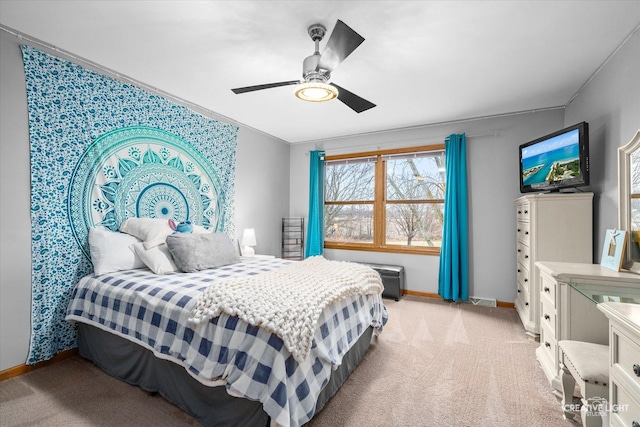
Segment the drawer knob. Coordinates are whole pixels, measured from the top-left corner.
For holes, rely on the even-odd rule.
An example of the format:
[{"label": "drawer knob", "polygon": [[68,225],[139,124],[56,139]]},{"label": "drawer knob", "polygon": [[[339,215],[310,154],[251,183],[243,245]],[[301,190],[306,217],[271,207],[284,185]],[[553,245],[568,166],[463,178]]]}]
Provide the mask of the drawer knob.
[{"label": "drawer knob", "polygon": [[519,293],[521,293],[521,290],[519,289],[516,291]]},{"label": "drawer knob", "polygon": [[549,343],[545,341],[545,346],[549,348],[551,347],[550,343]]},{"label": "drawer knob", "polygon": [[525,259],[529,258],[529,256],[527,255],[525,255]]},{"label": "drawer knob", "polygon": [[550,288],[548,287],[544,287],[544,292],[550,293]]},{"label": "drawer knob", "polygon": [[524,282],[528,282],[528,279],[526,278],[525,277]]},{"label": "drawer knob", "polygon": [[550,316],[545,314],[544,316],[545,320],[550,320]]},{"label": "drawer knob", "polygon": [[528,235],[530,233],[527,231],[526,230],[525,235]]},{"label": "drawer knob", "polygon": [[527,214],[528,214],[528,210],[525,210],[524,213]]},{"label": "drawer knob", "polygon": [[640,377],[640,365],[636,364],[633,365],[633,370],[636,376]]},{"label": "drawer knob", "polygon": [[527,302],[525,302],[525,306],[529,306],[529,303]]}]

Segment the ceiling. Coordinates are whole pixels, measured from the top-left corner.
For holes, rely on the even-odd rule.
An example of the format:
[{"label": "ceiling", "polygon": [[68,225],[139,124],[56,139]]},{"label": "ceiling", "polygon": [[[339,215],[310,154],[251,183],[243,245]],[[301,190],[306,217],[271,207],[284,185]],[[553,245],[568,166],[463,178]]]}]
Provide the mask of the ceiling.
[{"label": "ceiling", "polygon": [[[215,1],[16,1],[0,0],[0,24],[180,98],[289,143],[298,143],[379,131],[565,106],[607,59],[640,24],[640,1]],[[332,82],[378,105],[358,115],[338,100],[325,103],[308,103],[296,99],[291,85],[238,95],[231,88],[301,79],[303,59],[314,52],[314,44],[307,34],[308,26],[317,22],[326,26],[328,35],[339,18],[366,39],[331,75]],[[321,53],[328,37],[319,44]]]}]

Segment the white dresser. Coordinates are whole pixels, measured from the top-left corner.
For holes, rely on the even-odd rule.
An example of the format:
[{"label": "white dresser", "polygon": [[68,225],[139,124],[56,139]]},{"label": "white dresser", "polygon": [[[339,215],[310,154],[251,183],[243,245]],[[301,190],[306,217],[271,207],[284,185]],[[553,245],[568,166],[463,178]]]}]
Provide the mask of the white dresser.
[{"label": "white dresser", "polygon": [[614,302],[599,303],[597,308],[609,318],[610,374],[609,396],[610,420],[610,426],[638,426],[640,422],[640,305]]},{"label": "white dresser", "polygon": [[539,295],[540,291],[539,276],[535,270],[535,261],[559,261],[591,263],[593,259],[592,244],[592,209],[593,193],[533,194],[523,196],[515,200],[516,213],[517,285],[517,293],[515,307],[527,333],[532,339],[537,339],[540,333]]}]

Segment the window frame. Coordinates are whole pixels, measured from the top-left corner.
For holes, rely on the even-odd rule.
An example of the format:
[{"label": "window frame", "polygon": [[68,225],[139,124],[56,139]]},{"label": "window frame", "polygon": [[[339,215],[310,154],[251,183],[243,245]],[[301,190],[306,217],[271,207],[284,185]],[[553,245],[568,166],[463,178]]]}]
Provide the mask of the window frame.
[{"label": "window frame", "polygon": [[325,233],[324,249],[352,250],[431,255],[440,255],[441,247],[427,246],[389,245],[383,243],[386,237],[386,210],[387,204],[398,204],[425,203],[444,204],[444,199],[398,200],[386,200],[386,161],[383,157],[392,155],[431,152],[444,152],[445,144],[433,144],[421,146],[382,150],[336,155],[325,155],[325,162],[355,159],[365,157],[376,157],[375,168],[374,200],[344,201],[324,201],[324,205],[373,205],[373,243],[364,243],[327,241]]}]

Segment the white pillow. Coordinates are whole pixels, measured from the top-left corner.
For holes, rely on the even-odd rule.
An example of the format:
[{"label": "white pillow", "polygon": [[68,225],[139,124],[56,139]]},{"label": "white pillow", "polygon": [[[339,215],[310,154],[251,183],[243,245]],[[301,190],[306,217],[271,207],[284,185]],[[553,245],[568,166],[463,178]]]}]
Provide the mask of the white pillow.
[{"label": "white pillow", "polygon": [[136,237],[141,240],[144,244],[145,249],[149,249],[164,243],[167,236],[173,233],[173,232],[166,219],[150,218],[137,218],[133,217],[127,219],[120,224],[120,231],[121,231]]},{"label": "white pillow", "polygon": [[[149,249],[155,247],[164,243],[167,236],[174,233],[174,230],[171,228],[167,219],[151,218],[137,218],[133,217],[127,219],[120,224],[120,231],[136,237],[144,242],[144,248]],[[206,233],[210,231],[199,225],[194,225],[193,229],[193,233]]]},{"label": "white pillow", "polygon": [[160,275],[167,274],[179,271],[173,260],[166,244],[162,244],[145,250],[144,243],[139,242],[132,245],[132,247],[135,252],[142,260],[146,266],[156,274]]},{"label": "white pillow", "polygon": [[213,233],[213,230],[208,230],[202,226],[200,225],[193,225],[193,229],[192,233],[194,234],[198,234]]},{"label": "white pillow", "polygon": [[91,259],[94,267],[94,273],[98,275],[118,271],[132,269],[144,268],[145,264],[141,259],[129,246],[140,242],[136,237],[123,233],[93,227],[89,229],[88,239],[90,250]]}]

